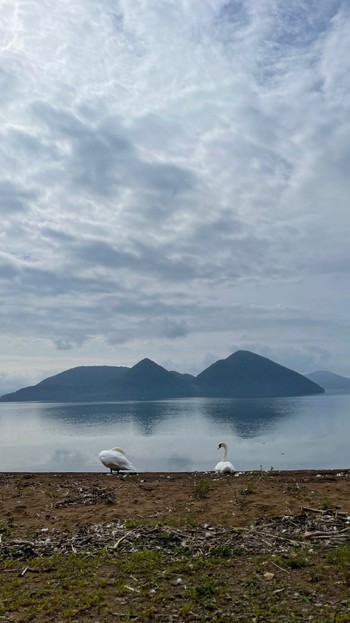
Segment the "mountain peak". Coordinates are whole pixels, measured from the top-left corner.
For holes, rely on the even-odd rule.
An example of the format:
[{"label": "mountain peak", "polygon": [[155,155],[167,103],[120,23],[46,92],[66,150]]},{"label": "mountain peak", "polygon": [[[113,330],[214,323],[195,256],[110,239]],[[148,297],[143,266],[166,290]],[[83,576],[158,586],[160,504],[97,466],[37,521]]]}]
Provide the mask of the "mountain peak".
[{"label": "mountain peak", "polygon": [[235,359],[248,359],[259,358],[263,356],[261,356],[248,350],[237,350],[226,358],[226,360]]},{"label": "mountain peak", "polygon": [[165,370],[165,368],[164,368],[152,360],[148,358],[144,358],[141,360],[132,367],[131,370],[152,369],[161,369]]},{"label": "mountain peak", "polygon": [[224,397],[256,397],[291,396],[323,393],[324,389],[314,382],[300,374],[276,363],[267,358],[245,350],[239,350],[224,359],[214,363],[196,377],[196,381],[201,389],[201,395]]}]

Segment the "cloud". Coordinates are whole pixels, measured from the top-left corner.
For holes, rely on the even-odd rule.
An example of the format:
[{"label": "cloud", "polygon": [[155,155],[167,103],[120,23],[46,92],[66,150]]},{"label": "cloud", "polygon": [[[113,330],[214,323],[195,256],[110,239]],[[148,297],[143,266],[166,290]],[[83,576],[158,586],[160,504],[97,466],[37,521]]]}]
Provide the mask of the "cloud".
[{"label": "cloud", "polygon": [[348,352],[343,337],[348,328],[349,300],[346,289],[349,267],[348,239],[350,62],[349,9],[345,2],[231,0],[143,2],[72,0],[46,7],[35,0],[4,1],[0,8],[0,116],[0,210],[2,218],[0,270],[3,303],[0,342],[4,355],[2,367],[21,339],[24,369],[32,370],[30,362],[37,349],[60,369],[74,356],[77,364],[101,362],[130,365],[145,356],[173,363],[172,368],[198,372],[212,353],[214,359],[229,355],[229,345],[255,344],[261,351],[283,359],[283,364],[318,366],[324,352],[329,353],[329,366],[350,375]]},{"label": "cloud", "polygon": [[23,190],[15,185],[11,181],[5,180],[0,183],[0,210],[3,215],[10,214],[10,215],[15,212],[25,212],[30,206],[30,202],[34,200],[35,194],[27,190]]}]

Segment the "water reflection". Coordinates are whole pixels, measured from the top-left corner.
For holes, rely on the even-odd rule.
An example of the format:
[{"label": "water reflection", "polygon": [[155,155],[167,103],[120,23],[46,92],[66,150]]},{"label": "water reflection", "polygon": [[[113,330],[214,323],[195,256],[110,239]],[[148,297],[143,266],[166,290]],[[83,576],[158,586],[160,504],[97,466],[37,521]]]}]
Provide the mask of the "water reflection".
[{"label": "water reflection", "polygon": [[217,446],[220,441],[228,441],[230,461],[240,470],[266,468],[289,469],[349,467],[348,439],[350,434],[350,396],[322,396],[270,399],[211,399],[197,398],[151,402],[141,402],[68,404],[18,403],[0,404],[0,471],[105,471],[98,458],[99,451],[116,446],[124,447],[131,461],[139,471],[205,471],[213,469],[219,458]]},{"label": "water reflection", "polygon": [[292,417],[296,412],[296,404],[287,399],[223,399],[204,404],[203,412],[214,421],[221,423],[232,424],[232,429],[236,435],[242,438],[253,438],[264,434],[278,424],[280,420]]},{"label": "water reflection", "polygon": [[97,431],[115,426],[116,430],[121,426],[128,424],[133,426],[139,434],[150,436],[160,429],[165,421],[171,421],[175,423],[180,419],[198,417],[205,418],[221,425],[227,425],[238,436],[244,438],[252,438],[263,434],[274,426],[278,424],[279,420],[293,416],[297,409],[286,399],[216,399],[195,398],[165,401],[153,401],[138,402],[70,404],[65,403],[52,405],[39,403],[38,408],[44,427],[55,425],[76,433],[80,429]]},{"label": "water reflection", "polygon": [[123,403],[103,403],[79,404],[75,403],[69,404],[64,403],[52,405],[44,404],[39,404],[39,412],[44,426],[58,425],[66,430],[70,430],[77,433],[79,429],[87,430],[93,428],[94,432],[98,429],[110,428],[114,425],[125,424],[133,424],[140,433],[144,435],[150,435],[154,433],[155,428],[161,424],[167,417],[167,413],[162,403],[156,402],[127,402]]},{"label": "water reflection", "polygon": [[82,452],[70,450],[66,448],[58,448],[49,457],[47,461],[35,466],[35,471],[46,472],[46,471],[69,472],[83,471],[86,466],[86,456]]}]

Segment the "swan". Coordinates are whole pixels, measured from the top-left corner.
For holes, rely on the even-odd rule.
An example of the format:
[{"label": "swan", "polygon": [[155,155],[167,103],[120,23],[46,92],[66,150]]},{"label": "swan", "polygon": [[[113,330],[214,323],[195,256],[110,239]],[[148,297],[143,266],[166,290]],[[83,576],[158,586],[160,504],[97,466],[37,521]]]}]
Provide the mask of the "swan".
[{"label": "swan", "polygon": [[136,471],[134,467],[126,457],[124,452],[120,447],[116,447],[109,450],[104,450],[99,453],[99,458],[103,465],[109,468],[111,475],[115,470],[119,474],[120,471],[125,471],[134,470]]},{"label": "swan", "polygon": [[231,462],[227,461],[227,454],[228,448],[226,443],[225,442],[221,442],[218,446],[218,451],[221,447],[222,448],[224,449],[224,453],[223,460],[218,462],[216,466],[215,467],[215,472],[222,473],[231,473],[235,472],[235,469]]}]

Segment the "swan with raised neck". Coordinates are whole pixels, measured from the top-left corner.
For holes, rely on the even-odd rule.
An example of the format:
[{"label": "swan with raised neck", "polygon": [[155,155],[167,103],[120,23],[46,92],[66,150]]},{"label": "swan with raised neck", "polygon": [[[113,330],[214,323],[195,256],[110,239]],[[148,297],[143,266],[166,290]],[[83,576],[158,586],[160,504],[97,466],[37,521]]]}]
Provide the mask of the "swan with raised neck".
[{"label": "swan with raised neck", "polygon": [[234,473],[235,469],[231,462],[227,461],[228,447],[226,443],[224,442],[220,442],[218,446],[218,450],[222,448],[223,448],[224,452],[223,459],[217,463],[215,467],[215,471],[218,473]]}]

